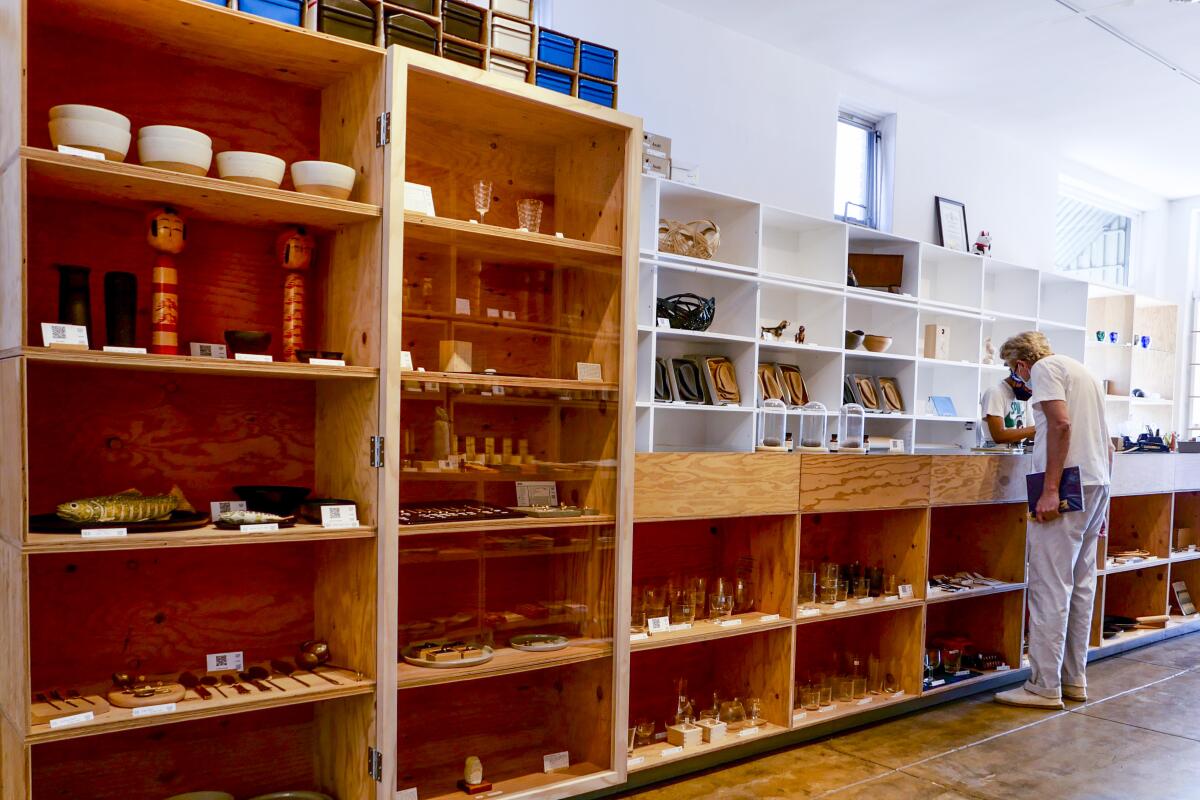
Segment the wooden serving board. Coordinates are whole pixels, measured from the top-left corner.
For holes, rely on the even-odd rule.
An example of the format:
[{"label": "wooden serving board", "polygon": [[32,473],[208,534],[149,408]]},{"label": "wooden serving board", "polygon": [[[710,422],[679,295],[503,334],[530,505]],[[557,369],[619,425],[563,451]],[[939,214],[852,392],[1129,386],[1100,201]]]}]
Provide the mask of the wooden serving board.
[{"label": "wooden serving board", "polygon": [[98,695],[91,694],[82,696],[87,698],[72,698],[73,707],[64,701],[54,701],[57,710],[48,703],[34,702],[31,707],[31,721],[33,725],[47,724],[52,720],[84,713],[90,711],[96,716],[107,713],[110,709],[109,701]]}]

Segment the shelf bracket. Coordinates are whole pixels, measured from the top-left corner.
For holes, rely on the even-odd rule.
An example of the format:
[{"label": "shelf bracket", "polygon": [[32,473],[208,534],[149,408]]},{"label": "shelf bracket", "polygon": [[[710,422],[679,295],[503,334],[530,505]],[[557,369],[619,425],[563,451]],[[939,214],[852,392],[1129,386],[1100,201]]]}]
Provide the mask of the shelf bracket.
[{"label": "shelf bracket", "polygon": [[376,468],[384,468],[384,436],[372,436],[370,440],[370,466]]},{"label": "shelf bracket", "polygon": [[382,752],[377,750],[369,745],[367,757],[368,774],[375,782],[381,782],[382,778],[383,760]]},{"label": "shelf bracket", "polygon": [[391,112],[386,112],[377,117],[376,123],[376,147],[382,147],[390,143],[391,125]]}]

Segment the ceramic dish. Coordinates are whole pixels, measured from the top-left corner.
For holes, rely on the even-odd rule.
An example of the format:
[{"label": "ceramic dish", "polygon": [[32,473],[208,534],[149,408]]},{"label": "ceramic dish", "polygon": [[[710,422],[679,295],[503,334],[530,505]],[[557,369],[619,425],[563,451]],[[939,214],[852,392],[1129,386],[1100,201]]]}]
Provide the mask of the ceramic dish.
[{"label": "ceramic dish", "polygon": [[139,161],[145,166],[199,176],[207,175],[212,163],[213,155],[211,148],[188,139],[177,137],[162,136],[138,139]]},{"label": "ceramic dish", "polygon": [[123,162],[129,150],[131,135],[129,131],[107,123],[94,120],[61,117],[49,121],[49,130],[52,144],[56,147],[63,145],[101,153],[108,160]]},{"label": "ceramic dish", "polygon": [[510,646],[516,650],[531,652],[547,652],[565,649],[569,644],[569,640],[565,637],[559,635],[543,634],[527,634],[513,637],[510,641]]},{"label": "ceramic dish", "polygon": [[862,344],[866,334],[860,330],[849,331],[848,329],[845,333],[845,350],[851,350],[858,349]]},{"label": "ceramic dish", "polygon": [[403,655],[404,659],[408,664],[424,668],[443,669],[458,669],[483,664],[492,660],[494,653],[493,648],[486,645],[482,647],[483,654],[477,657],[452,661],[442,661],[438,662],[421,659],[418,655],[420,648],[415,645],[405,649]]},{"label": "ceramic dish", "polygon": [[265,354],[269,351],[272,337],[269,331],[226,330],[223,335],[226,344],[232,353],[259,354]]},{"label": "ceramic dish", "polygon": [[256,796],[250,800],[333,800],[330,796],[322,793],[307,791],[285,791]]},{"label": "ceramic dish", "polygon": [[268,188],[278,188],[283,181],[286,165],[283,160],[269,154],[243,151],[226,151],[216,154],[217,171],[220,178],[234,182]]},{"label": "ceramic dish", "polygon": [[52,107],[48,115],[51,120],[62,118],[97,121],[128,131],[131,129],[131,123],[128,117],[113,111],[101,107],[78,104],[65,104]]},{"label": "ceramic dish", "polygon": [[165,800],[234,800],[234,796],[228,793],[217,791],[197,791],[171,796]]},{"label": "ceramic dish", "polygon": [[232,488],[240,499],[246,501],[248,510],[265,512],[287,517],[295,514],[312,490],[307,487],[280,485],[239,485]]},{"label": "ceramic dish", "polygon": [[146,139],[171,138],[187,140],[211,150],[212,146],[212,138],[201,132],[187,127],[171,125],[153,125],[140,128],[138,134],[139,140]]},{"label": "ceramic dish", "polygon": [[296,190],[301,192],[336,199],[348,199],[353,189],[356,176],[355,170],[348,166],[332,162],[318,161],[302,161],[291,164],[291,177]]},{"label": "ceramic dish", "polygon": [[890,347],[893,341],[892,337],[872,334],[864,336],[863,345],[868,351],[879,353],[886,352]]}]

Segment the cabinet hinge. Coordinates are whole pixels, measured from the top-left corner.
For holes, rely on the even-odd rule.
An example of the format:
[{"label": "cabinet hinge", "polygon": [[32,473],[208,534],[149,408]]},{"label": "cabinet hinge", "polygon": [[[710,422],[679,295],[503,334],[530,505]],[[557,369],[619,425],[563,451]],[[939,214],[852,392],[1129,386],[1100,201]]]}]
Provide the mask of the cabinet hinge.
[{"label": "cabinet hinge", "polygon": [[386,112],[377,117],[376,123],[376,147],[382,147],[390,143],[391,123],[391,112]]},{"label": "cabinet hinge", "polygon": [[368,747],[367,762],[368,770],[368,774],[374,781],[378,782],[382,781],[383,758],[382,752],[378,751],[373,747]]},{"label": "cabinet hinge", "polygon": [[384,468],[384,436],[372,436],[370,444],[370,465],[375,468]]}]

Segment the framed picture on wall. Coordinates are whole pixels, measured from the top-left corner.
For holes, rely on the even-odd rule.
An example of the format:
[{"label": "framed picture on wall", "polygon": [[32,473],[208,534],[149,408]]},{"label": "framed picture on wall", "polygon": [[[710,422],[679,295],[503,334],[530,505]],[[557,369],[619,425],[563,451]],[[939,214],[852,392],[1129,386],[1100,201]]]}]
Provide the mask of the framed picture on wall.
[{"label": "framed picture on wall", "polygon": [[970,252],[964,203],[937,196],[935,202],[939,234],[942,246],[954,250],[964,252]]}]

